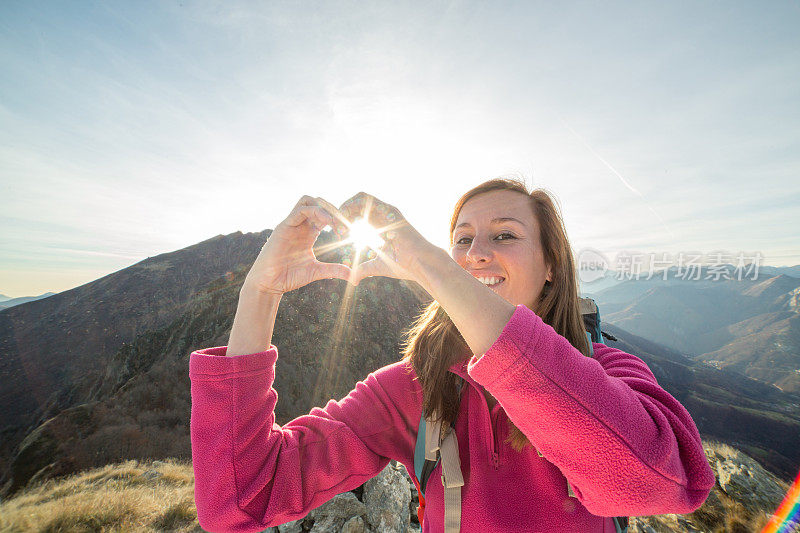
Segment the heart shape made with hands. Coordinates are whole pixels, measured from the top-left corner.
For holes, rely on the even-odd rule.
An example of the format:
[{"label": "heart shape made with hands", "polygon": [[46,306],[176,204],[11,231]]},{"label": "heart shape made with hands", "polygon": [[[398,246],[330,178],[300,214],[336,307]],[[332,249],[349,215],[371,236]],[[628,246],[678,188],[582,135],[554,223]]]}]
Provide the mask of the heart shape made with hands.
[{"label": "heart shape made with hands", "polygon": [[393,253],[385,234],[366,219],[360,217],[347,224],[346,235],[340,236],[340,244],[346,247],[342,263],[354,270],[351,280],[357,280],[356,283],[366,276],[375,275],[380,275],[378,271],[374,270],[378,263],[382,263],[381,258],[388,259],[393,259]]},{"label": "heart shape made with hands", "polygon": [[397,239],[399,230],[407,225],[404,219],[397,209],[362,191],[345,202],[338,208],[338,222],[336,232],[340,239],[340,244],[350,247],[345,253],[342,263],[352,270],[349,281],[357,285],[364,277],[383,276],[401,279],[411,279],[410,274],[398,261]]}]

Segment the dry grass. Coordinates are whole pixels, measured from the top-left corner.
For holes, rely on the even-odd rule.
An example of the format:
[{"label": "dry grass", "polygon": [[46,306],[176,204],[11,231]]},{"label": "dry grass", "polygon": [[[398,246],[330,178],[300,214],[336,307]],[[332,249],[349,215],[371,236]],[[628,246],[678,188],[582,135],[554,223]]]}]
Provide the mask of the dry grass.
[{"label": "dry grass", "polygon": [[150,462],[130,461],[84,472],[59,480],[51,480],[27,489],[10,500],[0,504],[0,532],[23,532],[34,531],[51,533],[62,532],[191,531],[202,531],[197,522],[194,500],[194,479],[191,463],[172,461]]}]

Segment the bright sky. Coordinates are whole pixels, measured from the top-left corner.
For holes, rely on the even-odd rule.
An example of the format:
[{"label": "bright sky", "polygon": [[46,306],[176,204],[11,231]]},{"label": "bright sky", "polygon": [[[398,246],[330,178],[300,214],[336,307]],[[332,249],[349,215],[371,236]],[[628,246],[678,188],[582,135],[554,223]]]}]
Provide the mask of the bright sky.
[{"label": "bright sky", "polygon": [[362,189],[396,206],[427,239],[446,248],[448,219],[455,200],[470,187],[494,176],[516,174],[553,192],[560,200],[573,249],[595,248],[612,258],[618,251],[762,253],[764,265],[800,264],[800,5],[796,2],[417,2],[251,2],[38,2],[5,0],[0,11],[0,295],[29,296],[76,287],[157,254],[177,250],[222,233],[260,231],[278,224],[303,194],[321,196],[337,205]]}]

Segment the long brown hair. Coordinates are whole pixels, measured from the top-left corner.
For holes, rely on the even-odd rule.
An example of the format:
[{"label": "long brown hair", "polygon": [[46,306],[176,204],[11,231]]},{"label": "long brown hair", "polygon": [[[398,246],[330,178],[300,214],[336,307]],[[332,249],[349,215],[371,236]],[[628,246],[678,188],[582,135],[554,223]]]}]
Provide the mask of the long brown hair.
[{"label": "long brown hair", "polygon": [[[541,318],[583,354],[589,356],[590,350],[579,306],[577,271],[560,213],[550,193],[543,189],[528,190],[523,181],[514,179],[502,178],[487,181],[470,190],[459,199],[452,214],[450,225],[450,243],[461,210],[465,203],[477,195],[498,190],[510,190],[529,196],[540,230],[540,238],[546,263],[551,269],[552,281],[545,283],[534,310]],[[443,308],[434,300],[423,311],[405,334],[403,360],[409,361],[415,370],[423,390],[423,410],[428,418],[442,418],[444,424],[450,424],[455,418],[459,407],[458,384],[460,377],[448,371],[450,366],[472,355],[467,344]],[[520,452],[529,443],[528,438],[509,420],[511,430],[506,442]]]}]

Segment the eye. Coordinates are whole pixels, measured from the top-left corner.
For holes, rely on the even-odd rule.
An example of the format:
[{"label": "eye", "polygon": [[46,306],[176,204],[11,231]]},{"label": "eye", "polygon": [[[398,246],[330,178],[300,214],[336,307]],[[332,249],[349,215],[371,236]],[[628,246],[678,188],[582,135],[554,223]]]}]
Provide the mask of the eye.
[{"label": "eye", "polygon": [[[511,233],[507,232],[502,232],[495,237],[496,240],[504,240],[517,239],[517,237]],[[468,236],[464,236],[457,239],[454,243],[454,245],[468,245],[473,238]]]}]

